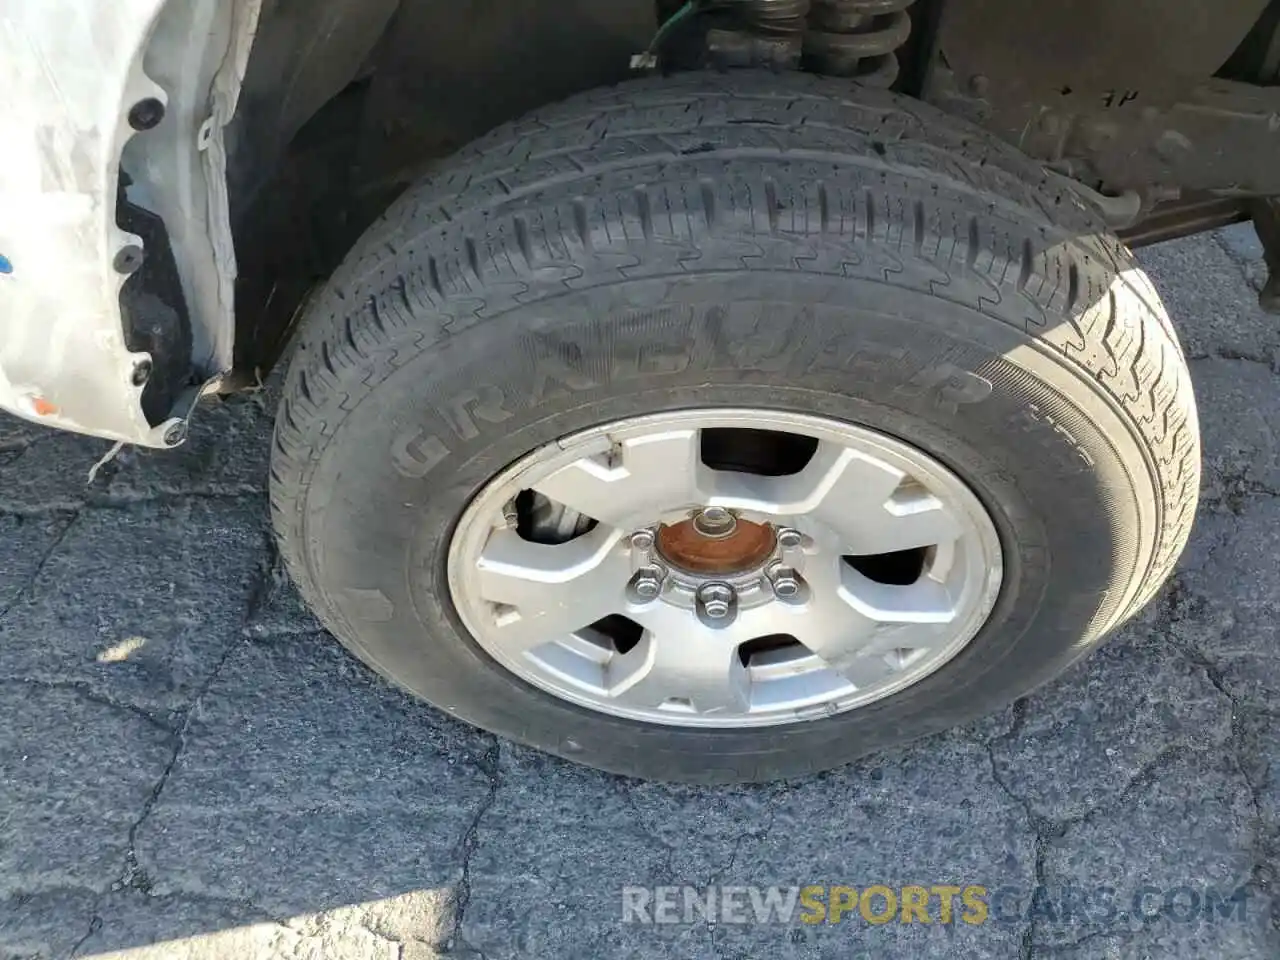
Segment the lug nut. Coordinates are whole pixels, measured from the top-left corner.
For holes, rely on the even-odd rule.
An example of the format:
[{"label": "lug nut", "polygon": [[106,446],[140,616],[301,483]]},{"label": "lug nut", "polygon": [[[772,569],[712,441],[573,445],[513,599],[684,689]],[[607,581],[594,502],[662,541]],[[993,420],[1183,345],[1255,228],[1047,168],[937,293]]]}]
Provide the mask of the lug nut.
[{"label": "lug nut", "polygon": [[785,528],[778,531],[777,538],[777,542],[782,548],[787,549],[798,547],[803,543],[803,536],[799,531],[789,528]]},{"label": "lug nut", "polygon": [[766,571],[766,575],[770,581],[775,594],[779,599],[788,600],[797,597],[800,591],[800,581],[796,572],[793,568],[781,565],[773,565]]},{"label": "lug nut", "polygon": [[728,616],[731,610],[732,604],[736,596],[732,588],[726,584],[718,583],[711,583],[701,587],[698,592],[698,599],[706,616],[711,619],[722,619]]},{"label": "lug nut", "polygon": [[699,511],[693,518],[693,526],[695,531],[703,537],[712,538],[724,538],[733,533],[737,524],[736,518],[729,510],[718,506],[710,506]]},{"label": "lug nut", "polygon": [[642,529],[633,533],[630,539],[631,546],[638,550],[647,551],[653,546],[654,540],[653,532],[647,529]]},{"label": "lug nut", "polygon": [[661,593],[665,572],[660,566],[650,565],[640,568],[633,576],[631,582],[631,589],[635,596],[643,600],[650,600],[656,598]]}]

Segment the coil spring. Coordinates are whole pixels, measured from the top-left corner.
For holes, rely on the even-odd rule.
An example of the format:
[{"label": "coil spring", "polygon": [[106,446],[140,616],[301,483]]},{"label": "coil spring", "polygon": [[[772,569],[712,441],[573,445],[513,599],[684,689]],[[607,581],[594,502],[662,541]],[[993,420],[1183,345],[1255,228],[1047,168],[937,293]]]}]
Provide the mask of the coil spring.
[{"label": "coil spring", "polygon": [[910,37],[911,21],[907,10],[915,0],[811,0],[803,48],[805,69],[825,75],[854,78],[867,85],[889,87],[898,77],[899,64],[896,52]]},{"label": "coil spring", "polygon": [[806,16],[810,11],[811,0],[744,0],[743,5],[744,20],[748,26],[761,35],[779,37],[799,36],[805,29]]},{"label": "coil spring", "polygon": [[707,32],[706,43],[712,62],[723,68],[742,67],[763,67],[778,70],[796,70],[800,68],[803,38],[811,0],[735,0],[737,27],[713,28]]}]

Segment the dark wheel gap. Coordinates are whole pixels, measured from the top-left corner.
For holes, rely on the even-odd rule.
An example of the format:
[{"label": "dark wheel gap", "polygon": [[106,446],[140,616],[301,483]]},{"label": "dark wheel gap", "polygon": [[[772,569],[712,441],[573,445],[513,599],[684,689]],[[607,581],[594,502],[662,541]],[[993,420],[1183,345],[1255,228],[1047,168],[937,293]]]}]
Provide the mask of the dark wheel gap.
[{"label": "dark wheel gap", "polygon": [[743,666],[749,666],[751,658],[761,654],[794,647],[798,648],[803,646],[795,636],[779,633],[755,638],[740,645],[737,651],[739,659]]},{"label": "dark wheel gap", "polygon": [[641,625],[622,614],[610,614],[592,623],[579,632],[581,636],[607,646],[611,645],[620,654],[625,654],[635,647],[643,635],[644,629]]},{"label": "dark wheel gap", "polygon": [[818,439],[809,436],[781,431],[737,427],[731,428],[705,428],[700,433],[700,452],[702,463],[714,470],[743,472],[766,476],[787,476],[799,473],[810,462],[818,446]]},{"label": "dark wheel gap", "polygon": [[909,585],[916,582],[923,573],[929,548],[923,547],[874,555],[842,555],[843,561],[872,581],[889,585]]}]

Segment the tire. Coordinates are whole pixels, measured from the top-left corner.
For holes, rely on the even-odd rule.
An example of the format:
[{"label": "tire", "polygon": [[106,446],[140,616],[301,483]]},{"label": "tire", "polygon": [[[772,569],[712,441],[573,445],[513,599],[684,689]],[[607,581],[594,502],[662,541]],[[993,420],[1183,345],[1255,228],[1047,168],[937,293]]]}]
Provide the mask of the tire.
[{"label": "tire", "polygon": [[[1186,364],[1159,298],[1128,252],[1088,208],[1017,151],[916,101],[808,76],[741,73],[645,80],[583,95],[491,133],[407,192],[361,240],[303,321],[277,421],[271,503],[282,552],[303,594],[343,644],[385,677],[451,714],[494,733],[593,767],[638,777],[699,782],[763,780],[807,774],[992,712],[1055,676],[1153,596],[1188,539],[1199,485],[1199,428]],[[998,529],[1005,569],[997,603],[978,635],[941,669],[893,696],[823,719],[745,730],[648,725],[587,710],[527,685],[487,656],[463,627],[445,579],[446,548],[462,510],[488,479],[539,445],[610,420],[664,410],[738,405],[814,414],[862,425],[908,442],[952,469],[980,499]]]}]

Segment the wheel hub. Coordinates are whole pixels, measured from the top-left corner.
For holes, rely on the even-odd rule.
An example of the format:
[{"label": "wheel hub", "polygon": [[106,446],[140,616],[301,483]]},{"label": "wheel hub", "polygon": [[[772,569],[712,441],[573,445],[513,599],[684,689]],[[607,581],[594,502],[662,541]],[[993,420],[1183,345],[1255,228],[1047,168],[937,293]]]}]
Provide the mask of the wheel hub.
[{"label": "wheel hub", "polygon": [[659,524],[656,536],[657,549],[660,556],[672,565],[688,572],[709,575],[738,573],[761,565],[776,550],[777,538],[773,525],[738,518],[728,509],[708,506],[687,519],[673,524]]},{"label": "wheel hub", "polygon": [[648,604],[657,601],[695,616],[706,627],[719,630],[733,624],[739,612],[777,600],[787,603],[802,602],[805,586],[798,571],[804,564],[804,536],[797,531],[732,516],[734,528],[730,536],[708,537],[697,531],[701,514],[721,508],[709,507],[676,524],[657,524],[657,535],[647,528],[634,532],[630,538],[633,573],[627,593],[635,604]]}]

